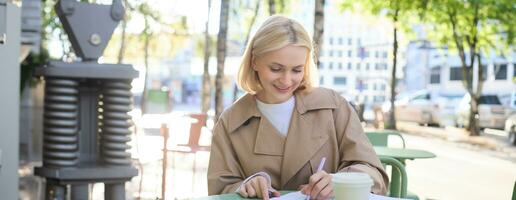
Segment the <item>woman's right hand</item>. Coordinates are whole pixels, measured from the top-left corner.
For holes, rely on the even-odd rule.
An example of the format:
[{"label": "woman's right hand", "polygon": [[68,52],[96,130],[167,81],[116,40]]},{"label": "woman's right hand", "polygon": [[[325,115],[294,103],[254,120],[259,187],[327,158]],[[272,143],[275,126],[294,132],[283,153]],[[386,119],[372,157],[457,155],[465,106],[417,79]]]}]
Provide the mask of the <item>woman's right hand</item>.
[{"label": "woman's right hand", "polygon": [[[238,192],[242,197],[247,198],[258,198],[266,200],[270,199],[269,198],[269,189],[268,189],[270,184],[266,178],[262,176],[257,176],[248,180],[245,184],[241,186]],[[276,197],[281,195],[278,191],[273,191],[272,196]]]}]

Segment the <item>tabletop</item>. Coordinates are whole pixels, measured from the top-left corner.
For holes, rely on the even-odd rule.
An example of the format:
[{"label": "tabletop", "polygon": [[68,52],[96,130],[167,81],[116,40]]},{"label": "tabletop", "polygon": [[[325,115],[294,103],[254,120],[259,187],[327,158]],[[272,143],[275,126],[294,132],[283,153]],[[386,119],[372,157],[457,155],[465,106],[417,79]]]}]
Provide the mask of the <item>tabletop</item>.
[{"label": "tabletop", "polygon": [[[239,200],[244,199],[249,200],[253,200],[253,198],[242,198],[239,194],[235,193],[231,193],[227,194],[215,195],[203,197],[198,198],[194,198],[194,200]],[[294,191],[280,191],[281,195],[282,195],[289,193]],[[255,197],[254,199],[256,199]]]},{"label": "tabletop", "polygon": [[436,157],[436,155],[428,151],[415,149],[410,149],[406,148],[402,149],[403,148],[395,148],[383,147],[375,146],[374,149],[378,156],[385,156],[392,157],[398,159],[415,159],[432,158]]}]

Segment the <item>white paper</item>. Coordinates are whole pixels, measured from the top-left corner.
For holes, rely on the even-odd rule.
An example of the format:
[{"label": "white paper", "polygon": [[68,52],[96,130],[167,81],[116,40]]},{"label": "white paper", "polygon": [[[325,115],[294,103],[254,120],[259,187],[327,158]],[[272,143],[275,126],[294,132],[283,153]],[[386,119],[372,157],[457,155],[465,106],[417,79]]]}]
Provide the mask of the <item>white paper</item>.
[{"label": "white paper", "polygon": [[[305,200],[307,196],[307,195],[302,194],[299,190],[298,192],[293,192],[277,197],[271,198],[271,200]],[[369,200],[407,200],[409,199],[405,199],[389,197],[377,195],[371,193],[369,196]],[[335,198],[330,198],[333,199]]]}]

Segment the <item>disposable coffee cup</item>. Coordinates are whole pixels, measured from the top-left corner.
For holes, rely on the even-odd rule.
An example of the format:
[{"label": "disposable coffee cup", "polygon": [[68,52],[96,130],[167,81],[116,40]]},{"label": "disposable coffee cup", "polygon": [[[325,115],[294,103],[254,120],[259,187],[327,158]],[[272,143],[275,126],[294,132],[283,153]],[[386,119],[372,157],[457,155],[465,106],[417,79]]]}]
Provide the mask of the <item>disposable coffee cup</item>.
[{"label": "disposable coffee cup", "polygon": [[337,200],[368,200],[372,185],[373,185],[373,181],[369,175],[365,173],[349,172],[345,173],[337,173],[332,175],[332,181],[335,198]]}]

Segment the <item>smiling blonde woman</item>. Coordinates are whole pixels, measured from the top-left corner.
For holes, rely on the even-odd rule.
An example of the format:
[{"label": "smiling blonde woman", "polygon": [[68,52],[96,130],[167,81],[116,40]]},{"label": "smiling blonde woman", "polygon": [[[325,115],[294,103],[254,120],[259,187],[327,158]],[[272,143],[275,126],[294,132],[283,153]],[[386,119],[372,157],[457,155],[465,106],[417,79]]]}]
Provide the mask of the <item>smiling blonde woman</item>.
[{"label": "smiling blonde woman", "polygon": [[305,29],[297,22],[284,16],[271,16],[261,26],[247,45],[238,74],[238,85],[248,93],[223,112],[213,131],[212,147],[208,172],[208,190],[210,195],[235,192],[246,198],[253,197],[268,199],[272,196],[279,196],[278,190],[300,190],[305,194],[309,194],[312,199],[326,199],[333,196],[333,189],[331,183],[331,173],[344,172],[361,172],[369,174],[374,182],[371,193],[386,195],[388,178],[363,130],[356,114],[346,100],[333,90],[315,87],[313,79],[317,77],[312,59],[312,41]]}]

